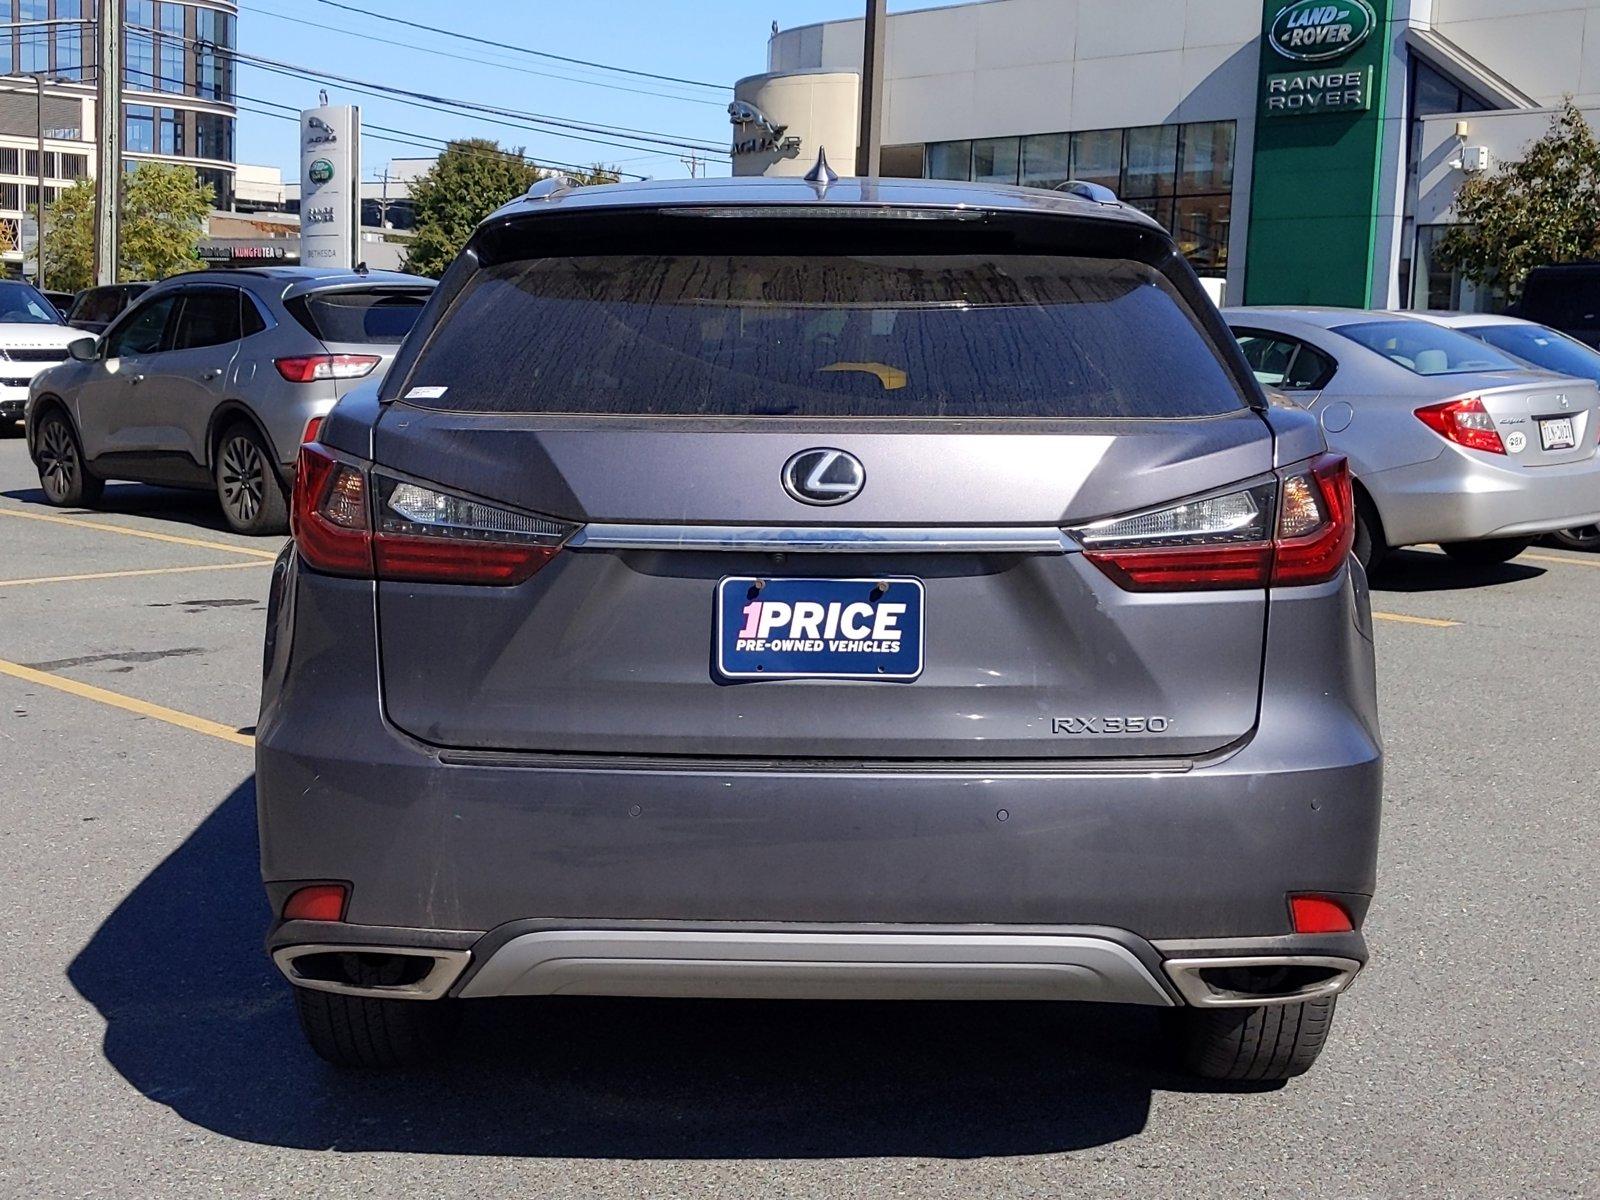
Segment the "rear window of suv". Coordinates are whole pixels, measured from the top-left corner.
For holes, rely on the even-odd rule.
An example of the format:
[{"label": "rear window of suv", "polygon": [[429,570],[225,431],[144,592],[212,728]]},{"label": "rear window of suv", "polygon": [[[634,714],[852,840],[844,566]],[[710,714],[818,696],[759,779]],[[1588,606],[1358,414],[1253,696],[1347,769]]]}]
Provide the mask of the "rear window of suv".
[{"label": "rear window of suv", "polygon": [[375,344],[398,345],[414,326],[429,296],[426,290],[402,291],[374,289],[316,292],[293,299],[288,306],[297,320],[315,336],[328,343]]},{"label": "rear window of suv", "polygon": [[426,341],[401,395],[423,387],[426,407],[481,412],[808,417],[1047,418],[1189,417],[1237,412],[1247,401],[1192,311],[1161,272],[1135,261],[1053,256],[724,256],[697,254],[550,258],[494,264],[473,276]]}]

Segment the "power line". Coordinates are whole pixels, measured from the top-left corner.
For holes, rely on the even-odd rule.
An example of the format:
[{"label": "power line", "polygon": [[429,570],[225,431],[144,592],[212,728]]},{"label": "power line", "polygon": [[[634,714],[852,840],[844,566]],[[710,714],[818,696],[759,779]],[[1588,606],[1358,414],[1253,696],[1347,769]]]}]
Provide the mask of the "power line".
[{"label": "power line", "polygon": [[522,53],[572,64],[662,81],[715,89],[726,92],[732,91],[729,85],[646,72],[605,63],[575,58],[498,43],[492,40],[444,28],[401,19],[390,14],[376,12],[333,0],[318,0],[327,6],[374,18],[387,23],[404,25],[431,33],[447,36],[499,49],[509,49]]},{"label": "power line", "polygon": [[[652,149],[660,147],[726,156],[726,151],[720,146],[658,131],[585,123],[546,114],[510,109],[468,100],[431,94],[337,74],[326,70],[240,52],[200,39],[165,33],[165,39],[184,42],[260,70],[312,82],[334,82],[356,92],[407,103],[414,107],[455,115],[467,112],[511,119],[488,122],[623,149]],[[159,31],[141,26],[128,26],[132,31],[159,35]],[[587,136],[600,133],[608,137]],[[621,137],[628,141],[608,140]]]},{"label": "power line", "polygon": [[[396,136],[385,137],[373,135],[372,140],[386,141],[426,149],[446,149],[455,144],[459,152],[487,159],[515,159],[539,168],[589,171],[591,166],[544,158],[538,158],[508,150],[499,152],[485,151],[459,145],[459,141],[371,123],[362,119],[362,136],[368,137],[368,130]],[[267,105],[287,112],[275,112],[238,106],[255,114],[298,122],[298,110],[295,106],[258,97],[251,97],[236,93],[236,99],[252,104]],[[636,173],[616,170],[616,174],[636,179],[646,178]]]},{"label": "power line", "polygon": [[312,21],[290,14],[280,13],[251,4],[246,11],[302,26],[320,29],[367,41],[424,52],[432,56],[446,58],[482,66],[489,66],[521,74],[633,94],[722,108],[723,102],[689,95],[636,88],[602,80],[538,70],[505,62],[491,61],[482,57],[451,53],[438,48],[384,37],[339,26]]}]

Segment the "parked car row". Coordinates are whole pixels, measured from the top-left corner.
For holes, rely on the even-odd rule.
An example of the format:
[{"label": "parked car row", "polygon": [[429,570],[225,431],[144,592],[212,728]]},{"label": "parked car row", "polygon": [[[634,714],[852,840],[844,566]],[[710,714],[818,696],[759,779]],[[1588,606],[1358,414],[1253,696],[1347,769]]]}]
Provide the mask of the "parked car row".
[{"label": "parked car row", "polygon": [[[286,533],[287,501],[299,447],[313,426],[355,381],[385,368],[435,286],[431,280],[396,273],[272,267],[190,273],[139,290],[98,339],[49,319],[43,298],[27,302],[37,314],[36,354],[57,365],[40,378],[17,378],[16,389],[32,388],[25,426],[46,499],[57,506],[93,504],[109,479],[215,490],[229,526],[242,534]],[[120,297],[85,295],[74,308],[97,322]],[[13,417],[22,417],[21,397],[0,389],[0,402]],[[0,349],[22,338],[0,332]]]},{"label": "parked car row", "polygon": [[1350,460],[1357,506],[1356,555],[1371,572],[1392,548],[1435,541],[1457,560],[1480,564],[1508,561],[1541,535],[1556,534],[1579,546],[1591,544],[1600,514],[1600,388],[1600,354],[1551,330],[1510,318],[1261,307],[1228,309],[1224,314],[1259,381],[1317,414],[1330,447]]}]

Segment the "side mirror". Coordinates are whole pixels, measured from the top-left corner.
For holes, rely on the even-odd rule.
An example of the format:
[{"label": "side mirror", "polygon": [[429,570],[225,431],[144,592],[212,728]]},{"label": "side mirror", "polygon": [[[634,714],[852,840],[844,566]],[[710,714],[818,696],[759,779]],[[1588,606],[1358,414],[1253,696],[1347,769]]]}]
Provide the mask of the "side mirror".
[{"label": "side mirror", "polygon": [[100,340],[92,335],[74,340],[68,344],[67,350],[72,359],[83,362],[92,362],[97,360],[99,354]]}]

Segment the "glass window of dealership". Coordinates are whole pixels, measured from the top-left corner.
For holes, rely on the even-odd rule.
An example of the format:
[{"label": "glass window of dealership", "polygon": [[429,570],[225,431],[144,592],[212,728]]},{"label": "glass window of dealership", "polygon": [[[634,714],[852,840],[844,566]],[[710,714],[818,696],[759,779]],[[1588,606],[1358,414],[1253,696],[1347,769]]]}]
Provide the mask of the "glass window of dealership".
[{"label": "glass window of dealership", "polygon": [[923,175],[927,178],[1017,184],[1051,189],[1070,179],[1100,184],[1114,190],[1122,200],[1148,213],[1171,232],[1197,271],[1221,274],[1227,269],[1236,134],[1233,120],[1063,132],[930,143],[925,150]]},{"label": "glass window of dealership", "polygon": [[[233,171],[214,164],[234,161],[235,94],[231,51],[235,44],[235,6],[153,0],[124,0],[124,134],[125,166],[131,170],[143,156],[179,162],[192,161],[197,175],[216,190],[218,207],[226,207],[233,189]],[[85,96],[94,82],[93,61],[95,0],[0,0],[0,45],[0,76],[45,75],[50,82],[82,85]],[[86,155],[48,153],[47,164],[63,168],[50,178],[69,182],[85,173]],[[11,181],[0,180],[0,210],[17,211],[11,203]],[[49,131],[72,140],[86,140],[90,131],[79,129]],[[0,176],[8,174],[9,156],[0,153]],[[47,185],[47,202],[60,189]],[[24,130],[7,128],[4,133],[23,134]]]}]

